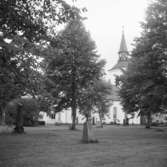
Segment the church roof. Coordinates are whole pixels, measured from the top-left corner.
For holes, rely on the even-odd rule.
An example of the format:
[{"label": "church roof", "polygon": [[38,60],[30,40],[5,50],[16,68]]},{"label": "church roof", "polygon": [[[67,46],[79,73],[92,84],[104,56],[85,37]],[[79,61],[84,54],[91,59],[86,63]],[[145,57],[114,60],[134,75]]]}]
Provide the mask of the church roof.
[{"label": "church roof", "polygon": [[128,57],[129,53],[128,52],[125,38],[124,34],[124,30],[122,33],[121,43],[120,44],[120,48],[118,54],[119,52],[119,58],[117,63],[114,67],[109,70],[110,71],[117,69],[122,69],[127,67],[128,63]]},{"label": "church roof", "polygon": [[128,61],[118,61],[116,65],[109,70],[109,71],[117,69],[123,69],[127,67],[128,65]]}]

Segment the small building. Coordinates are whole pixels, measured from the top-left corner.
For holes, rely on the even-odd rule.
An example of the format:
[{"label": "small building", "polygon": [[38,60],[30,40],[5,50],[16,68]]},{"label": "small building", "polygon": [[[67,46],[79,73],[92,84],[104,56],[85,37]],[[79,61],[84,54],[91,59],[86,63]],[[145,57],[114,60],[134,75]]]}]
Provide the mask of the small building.
[{"label": "small building", "polygon": [[[45,121],[45,124],[70,124],[72,123],[72,116],[71,111],[72,110],[68,109],[57,113],[55,113],[51,111],[51,114],[47,114],[46,112],[42,112],[41,110],[40,115],[39,121]],[[78,124],[82,124],[85,120],[84,116],[82,115],[78,112],[77,111],[76,119],[76,123]]]}]

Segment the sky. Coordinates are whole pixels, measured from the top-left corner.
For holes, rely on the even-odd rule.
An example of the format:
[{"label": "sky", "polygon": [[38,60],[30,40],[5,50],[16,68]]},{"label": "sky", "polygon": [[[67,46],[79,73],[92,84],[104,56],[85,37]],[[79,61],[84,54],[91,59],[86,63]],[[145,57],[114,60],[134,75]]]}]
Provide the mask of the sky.
[{"label": "sky", "polygon": [[101,55],[101,58],[105,59],[107,64],[105,68],[106,70],[110,69],[114,65],[115,65],[118,59],[118,52],[121,40],[122,30],[124,26],[124,32],[127,44],[128,50],[131,51],[133,47],[132,46],[133,41],[135,37],[139,37],[142,29],[140,25],[141,21],[144,21],[146,9],[150,1],[148,0],[78,0],[75,4],[76,6],[81,7],[86,7],[88,11],[83,15],[87,17],[87,20],[84,21],[86,28],[90,33],[93,40],[95,41],[97,48],[98,53]]}]

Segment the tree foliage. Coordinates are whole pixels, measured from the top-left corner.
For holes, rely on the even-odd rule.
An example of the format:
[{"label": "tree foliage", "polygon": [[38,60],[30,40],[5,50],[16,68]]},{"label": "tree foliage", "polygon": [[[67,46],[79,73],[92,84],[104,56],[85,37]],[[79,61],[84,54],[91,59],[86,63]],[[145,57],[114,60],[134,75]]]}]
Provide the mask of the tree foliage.
[{"label": "tree foliage", "polygon": [[122,98],[122,103],[126,111],[130,113],[132,112],[139,111],[143,115],[147,115],[150,121],[151,113],[162,112],[167,106],[167,65],[167,31],[167,4],[165,0],[157,0],[151,4],[148,9],[146,14],[146,19],[144,23],[142,23],[143,31],[140,38],[136,39],[136,44],[131,56],[132,56],[131,62],[130,62],[127,70],[124,75],[120,78],[122,82],[121,86],[122,85],[120,93]]},{"label": "tree foliage", "polygon": [[85,116],[87,120],[91,117],[92,113],[98,113],[99,115],[100,120],[101,124],[101,128],[103,126],[102,121],[102,120],[104,117],[109,111],[109,109],[112,104],[110,98],[111,93],[112,91],[112,87],[110,83],[105,81],[105,80],[100,79],[98,80],[94,80],[89,86],[89,87],[84,90],[80,96],[79,101],[79,109],[81,113]]},{"label": "tree foliage", "polygon": [[78,14],[74,19],[70,21],[62,32],[58,35],[56,39],[53,40],[51,44],[52,46],[52,52],[50,48],[50,52],[46,58],[48,65],[46,69],[46,73],[47,79],[46,83],[48,91],[52,93],[53,97],[55,97],[55,102],[53,102],[57,105],[55,108],[56,111],[60,111],[65,108],[65,109],[70,107],[72,110],[73,121],[72,128],[75,129],[76,110],[78,106],[78,101],[80,94],[82,94],[83,90],[87,88],[91,81],[92,81],[96,78],[98,79],[102,74],[102,68],[104,64],[104,61],[98,61],[99,56],[96,52],[96,47],[94,42],[91,38],[89,33],[86,30],[82,22],[80,15]]},{"label": "tree foliage", "polygon": [[39,113],[39,106],[37,100],[32,98],[16,98],[18,99],[14,99],[7,104],[5,108],[6,112],[6,117],[5,117],[7,125],[15,125],[15,129],[14,129],[16,133],[23,133],[24,131],[24,130],[23,126],[27,124],[28,125],[33,125],[36,120],[38,119]]},{"label": "tree foliage", "polygon": [[58,24],[63,23],[73,17],[73,12],[71,6],[62,0],[26,0],[28,1],[20,0],[1,0],[0,3],[0,110],[1,114],[4,109],[7,102],[24,94],[30,94],[35,97],[40,88],[41,79],[42,75],[38,68],[40,68],[41,54],[40,49],[46,45],[51,37],[56,34]]}]

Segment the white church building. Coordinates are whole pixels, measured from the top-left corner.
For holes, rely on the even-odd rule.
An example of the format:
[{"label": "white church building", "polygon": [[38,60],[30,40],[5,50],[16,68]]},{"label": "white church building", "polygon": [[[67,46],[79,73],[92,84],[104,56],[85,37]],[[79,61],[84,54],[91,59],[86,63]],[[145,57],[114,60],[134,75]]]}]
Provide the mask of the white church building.
[{"label": "white church building", "polygon": [[[138,113],[136,113],[132,118],[132,116],[125,113],[121,104],[121,99],[119,95],[119,89],[116,85],[115,82],[116,76],[118,76],[122,74],[122,69],[126,70],[128,63],[128,58],[129,54],[126,43],[124,32],[122,34],[121,44],[120,42],[120,48],[118,54],[119,57],[117,62],[115,66],[110,69],[109,68],[107,79],[108,77],[112,85],[112,90],[110,98],[112,102],[112,106],[110,108],[109,112],[105,117],[103,121],[104,123],[109,124],[124,124],[125,122],[125,120],[129,120],[129,124],[140,124],[140,117],[138,117]],[[72,121],[71,115],[71,111],[69,110],[64,110],[64,111],[54,114],[54,113],[49,116],[46,113],[42,112],[40,113],[41,117],[41,120],[45,121],[47,125],[48,124],[60,124],[58,123],[66,124],[70,124]],[[76,122],[81,124],[85,121],[84,116],[83,116],[77,112],[77,120]],[[99,122],[99,118],[98,114],[92,114],[92,122],[96,124]]]},{"label": "white church building", "polygon": [[121,99],[119,95],[119,87],[116,86],[116,77],[122,75],[122,70],[126,70],[126,69],[128,65],[129,58],[129,54],[126,43],[124,32],[122,32],[122,36],[120,46],[118,53],[118,60],[114,67],[108,70],[108,74],[107,79],[108,77],[113,87],[110,99],[112,100],[113,104],[110,109],[109,116],[110,114],[110,118],[108,119],[106,118],[107,121],[110,121],[116,123],[122,124],[126,123],[133,124],[140,124],[140,116],[138,116],[138,113],[134,113],[134,115],[126,114],[123,110],[123,108],[121,104]]}]

